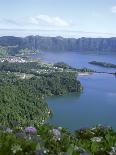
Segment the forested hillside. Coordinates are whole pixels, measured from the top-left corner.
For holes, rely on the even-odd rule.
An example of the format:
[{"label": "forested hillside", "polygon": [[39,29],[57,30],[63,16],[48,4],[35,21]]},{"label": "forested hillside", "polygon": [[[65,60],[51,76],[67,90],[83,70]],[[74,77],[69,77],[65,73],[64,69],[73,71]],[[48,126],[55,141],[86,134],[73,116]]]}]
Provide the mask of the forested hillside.
[{"label": "forested hillside", "polygon": [[[12,121],[16,121],[23,125],[27,125],[32,124],[36,125],[40,124],[46,120],[50,115],[50,110],[47,105],[47,104],[44,100],[45,95],[46,96],[55,95],[61,95],[66,94],[72,92],[79,92],[83,89],[80,83],[76,78],[76,73],[74,72],[69,71],[65,70],[61,72],[58,72],[58,67],[56,72],[55,70],[49,74],[49,70],[47,73],[47,66],[41,64],[36,62],[22,63],[17,63],[1,62],[0,65],[0,116],[0,120],[1,124],[4,124],[11,127]],[[40,73],[36,72],[40,69],[41,69],[42,73]]]}]

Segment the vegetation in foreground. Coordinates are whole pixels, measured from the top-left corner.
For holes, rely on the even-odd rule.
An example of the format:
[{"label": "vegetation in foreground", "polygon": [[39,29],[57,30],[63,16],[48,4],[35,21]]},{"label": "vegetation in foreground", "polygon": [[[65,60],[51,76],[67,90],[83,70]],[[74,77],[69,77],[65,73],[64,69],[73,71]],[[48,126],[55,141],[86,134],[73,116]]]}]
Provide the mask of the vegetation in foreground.
[{"label": "vegetation in foreground", "polygon": [[0,64],[0,125],[0,155],[45,155],[43,154],[50,155],[91,155],[89,154],[98,155],[116,155],[116,134],[111,127],[97,126],[93,128],[89,128],[77,130],[73,135],[68,130],[61,127],[55,127],[44,123],[51,116],[51,112],[47,104],[44,99],[45,96],[54,95],[61,95],[72,92],[79,92],[83,89],[80,83],[76,78],[76,74],[75,69],[69,67],[64,64],[59,64],[63,67],[55,66],[40,65],[36,62],[22,63],[11,63],[5,62]]},{"label": "vegetation in foreground", "polygon": [[7,128],[4,126],[0,126],[0,155],[45,155],[43,154],[50,155],[101,155],[115,155],[116,153],[116,133],[111,127],[103,126],[100,125],[93,128],[85,128],[76,131],[75,133],[71,134],[68,130],[61,127],[56,127],[46,124],[43,125],[36,128],[31,126],[25,128],[17,125],[14,122],[14,125],[12,129],[11,128]]}]

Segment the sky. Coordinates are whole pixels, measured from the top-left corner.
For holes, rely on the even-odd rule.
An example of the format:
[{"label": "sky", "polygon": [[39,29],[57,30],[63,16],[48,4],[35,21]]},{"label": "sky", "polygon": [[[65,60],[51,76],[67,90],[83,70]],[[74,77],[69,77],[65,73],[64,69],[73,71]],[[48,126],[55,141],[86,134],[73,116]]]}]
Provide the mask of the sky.
[{"label": "sky", "polygon": [[84,36],[97,37],[107,37],[112,36],[112,37],[116,36],[116,0],[0,0],[0,35],[17,35],[15,36],[36,35],[60,36],[69,37],[77,37],[81,36],[86,37]]}]

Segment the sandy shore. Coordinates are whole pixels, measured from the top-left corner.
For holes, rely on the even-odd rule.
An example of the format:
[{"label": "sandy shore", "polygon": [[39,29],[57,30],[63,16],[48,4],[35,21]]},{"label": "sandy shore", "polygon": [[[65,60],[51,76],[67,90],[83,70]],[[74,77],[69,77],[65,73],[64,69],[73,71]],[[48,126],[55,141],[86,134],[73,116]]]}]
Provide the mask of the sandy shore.
[{"label": "sandy shore", "polygon": [[78,75],[81,76],[87,76],[93,74],[90,72],[79,72]]}]

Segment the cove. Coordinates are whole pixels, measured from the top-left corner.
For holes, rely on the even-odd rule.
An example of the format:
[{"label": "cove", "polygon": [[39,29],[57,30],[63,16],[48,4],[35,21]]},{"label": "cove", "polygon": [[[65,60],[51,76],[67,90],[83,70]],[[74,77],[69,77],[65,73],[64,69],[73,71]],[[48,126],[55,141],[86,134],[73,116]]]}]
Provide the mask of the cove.
[{"label": "cove", "polygon": [[98,124],[109,125],[116,129],[115,114],[116,116],[116,87],[111,88],[113,87],[112,86],[116,85],[116,80],[114,76],[106,74],[104,75],[98,74],[94,74],[92,75],[79,77],[79,78],[81,82],[84,87],[84,89],[83,93],[79,94],[71,94],[63,96],[59,96],[51,97],[48,98],[47,101],[50,107],[53,111],[53,116],[49,121],[50,123],[68,128],[73,131],[74,130],[85,127],[90,127]]},{"label": "cove", "polygon": [[[90,127],[98,124],[109,125],[116,129],[116,121],[115,117],[116,113],[116,79],[115,75],[94,73],[94,74],[86,76],[81,76],[77,77],[81,82],[84,88],[83,92],[79,94],[70,94],[63,96],[54,96],[47,98],[47,103],[48,101],[49,106],[53,111],[53,116],[49,121],[50,123],[68,128],[72,131],[73,131],[80,128],[86,127]],[[63,61],[75,67],[79,68],[84,67],[88,67],[97,71],[114,72],[116,72],[116,69],[106,68],[98,66],[96,66],[88,64],[88,62],[94,60],[99,61],[103,61],[107,62],[116,63],[116,54],[112,54],[110,53],[109,55],[103,54],[92,54],[94,53],[84,54],[76,52],[43,52],[37,55],[33,55],[33,57],[38,57],[47,62],[53,63],[56,62]]]}]

